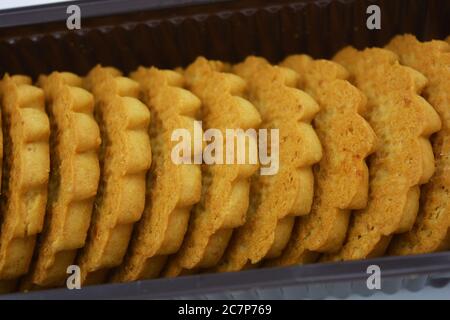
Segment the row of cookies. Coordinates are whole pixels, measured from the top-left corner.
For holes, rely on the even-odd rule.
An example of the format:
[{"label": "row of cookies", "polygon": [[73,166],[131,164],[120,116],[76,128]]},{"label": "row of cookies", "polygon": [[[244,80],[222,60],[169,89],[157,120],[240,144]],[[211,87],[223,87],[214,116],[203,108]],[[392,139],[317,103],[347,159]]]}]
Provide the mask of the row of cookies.
[{"label": "row of cookies", "polygon": [[[31,290],[64,285],[68,265],[80,266],[82,284],[94,284],[108,281],[121,282],[150,278],[216,271],[236,271],[247,268],[369,258],[386,254],[406,254],[430,252],[447,249],[449,242],[447,232],[450,225],[449,164],[450,45],[443,41],[419,42],[411,35],[395,37],[385,49],[376,48],[360,51],[346,47],[332,60],[315,60],[305,55],[290,56],[275,67],[262,58],[250,57],[235,66],[199,58],[184,70],[163,70],[141,67],[127,78],[114,68],[96,66],[84,79],[64,71],[41,76],[34,86],[28,77],[6,75],[1,83],[3,155],[0,245],[0,291]],[[172,161],[172,133],[177,129],[198,130],[195,120],[202,120],[204,130],[279,128],[279,172],[274,175],[260,175],[257,164],[177,164]],[[191,157],[199,149],[193,146]]]}]

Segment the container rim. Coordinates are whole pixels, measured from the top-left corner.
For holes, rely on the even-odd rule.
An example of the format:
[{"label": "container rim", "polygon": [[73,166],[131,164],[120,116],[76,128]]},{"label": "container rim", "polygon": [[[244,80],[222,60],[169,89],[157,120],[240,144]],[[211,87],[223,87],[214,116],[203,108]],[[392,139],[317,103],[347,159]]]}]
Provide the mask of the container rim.
[{"label": "container rim", "polygon": [[87,299],[92,300],[103,299],[171,299],[186,296],[220,293],[231,291],[252,290],[259,287],[263,289],[299,285],[318,285],[337,282],[364,281],[368,278],[367,268],[372,265],[380,266],[382,280],[391,278],[400,277],[432,276],[437,279],[450,279],[450,252],[441,252],[429,254],[410,256],[392,256],[373,259],[332,263],[326,263],[248,270],[237,272],[184,276],[176,278],[164,278],[124,283],[105,284],[85,287],[80,290],[69,290],[64,288],[23,293],[1,295],[0,300],[34,300],[55,299],[60,300]]},{"label": "container rim", "polygon": [[125,1],[121,0],[77,0],[75,1],[61,2],[14,8],[2,10],[0,12],[0,28],[12,27],[53,22],[66,20],[68,16],[66,11],[68,6],[73,5],[79,6],[82,13],[82,18],[87,18],[120,14],[142,11],[180,7],[198,5],[211,3],[228,2],[232,0],[129,0]]}]

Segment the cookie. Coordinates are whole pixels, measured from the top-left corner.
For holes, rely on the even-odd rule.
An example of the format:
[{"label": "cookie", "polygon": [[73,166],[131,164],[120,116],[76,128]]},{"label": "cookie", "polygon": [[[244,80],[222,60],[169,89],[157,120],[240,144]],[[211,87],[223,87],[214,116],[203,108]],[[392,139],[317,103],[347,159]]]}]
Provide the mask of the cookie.
[{"label": "cookie", "polygon": [[311,208],[313,198],[314,180],[311,166],[322,158],[322,148],[314,129],[310,123],[319,110],[319,106],[311,96],[296,88],[298,76],[295,72],[287,68],[270,65],[265,59],[256,57],[248,57],[244,62],[234,66],[233,71],[246,80],[248,84],[246,93],[249,100],[256,106],[262,117],[262,128],[279,130],[279,154],[280,160],[278,173],[271,175],[257,175],[252,182],[251,202],[246,223],[236,231],[223,259],[217,269],[219,271],[237,271],[251,264],[256,264],[264,258],[276,258],[281,254],[289,240],[296,217],[308,214]]},{"label": "cookie", "polygon": [[442,123],[442,129],[433,138],[433,147],[436,163],[436,172],[430,181],[423,187],[421,205],[415,225],[409,232],[394,237],[389,249],[389,254],[396,255],[418,254],[450,249],[450,236],[448,232],[450,225],[450,92],[450,45],[442,41],[419,42],[413,35],[396,36],[386,47],[397,54],[402,64],[413,68],[422,73],[429,79],[424,91],[424,95],[440,116]]},{"label": "cookie", "polygon": [[320,106],[320,111],[314,119],[313,123],[323,149],[323,156],[314,171],[315,183],[314,198],[311,213],[304,217],[298,218],[288,245],[279,258],[270,260],[265,264],[270,266],[279,265],[290,265],[300,263],[312,262],[318,256],[316,252],[335,252],[340,249],[345,239],[350,215],[352,210],[364,208],[367,204],[369,175],[367,166],[365,161],[366,157],[375,151],[376,143],[376,135],[368,123],[362,116],[366,110],[366,97],[356,88],[347,81],[349,75],[345,68],[336,63],[326,60],[313,60],[307,55],[294,55],[285,59],[280,65],[292,69],[300,75],[299,86],[314,98]]},{"label": "cookie", "polygon": [[[200,200],[201,190],[201,170],[199,164],[177,164],[172,161],[171,154],[176,142],[171,141],[171,134],[178,129],[186,129],[194,136],[194,122],[200,110],[201,102],[194,94],[184,88],[185,82],[183,75],[174,71],[140,67],[137,71],[131,74],[131,78],[140,83],[144,100],[151,112],[153,121],[150,129],[153,158],[151,170],[147,178],[147,199],[142,219],[138,224],[127,254],[125,260],[113,277],[113,281],[121,282],[147,278],[157,277],[163,267],[168,255],[176,253],[182,244],[187,228],[192,206]],[[196,157],[196,150],[191,147],[191,156]],[[201,128],[197,134],[202,135]],[[200,154],[202,149],[200,144]]]},{"label": "cookie", "polygon": [[21,285],[24,290],[59,286],[63,284],[67,275],[66,271],[68,266],[73,264],[78,250],[84,246],[88,229],[90,224],[94,200],[97,190],[100,173],[98,154],[98,150],[100,143],[100,135],[98,126],[93,116],[94,102],[92,94],[82,88],[82,79],[74,74],[63,72],[55,72],[47,76],[40,76],[38,83],[43,89],[48,101],[48,111],[52,128],[50,139],[51,143],[51,168],[45,228],[39,239],[39,246],[34,264],[29,274]]},{"label": "cookie", "polygon": [[[258,165],[249,163],[237,164],[234,160],[232,164],[203,164],[202,169],[202,189],[200,202],[195,206],[184,241],[179,251],[169,259],[168,264],[164,271],[164,275],[171,277],[213,267],[217,264],[222,256],[234,229],[240,226],[245,222],[249,201],[250,177],[258,170]],[[259,113],[251,103],[243,98],[246,82],[238,76],[226,72],[227,66],[221,62],[209,61],[204,58],[200,57],[185,70],[184,74],[188,88],[202,101],[202,117],[204,130],[213,129],[225,135],[226,129],[239,128],[245,130],[258,127],[261,121]],[[249,148],[249,141],[245,148]]]},{"label": "cookie", "polygon": [[91,284],[105,281],[110,269],[121,264],[129,243],[134,224],[140,219],[144,208],[146,184],[146,174],[151,164],[151,149],[148,128],[150,120],[150,114],[147,106],[138,100],[139,90],[139,84],[131,79],[121,76],[120,72],[112,68],[105,68],[97,65],[86,77],[83,85],[94,94],[95,106],[94,114],[99,125],[102,141],[100,149],[101,176],[95,203],[92,221],[85,246],[78,256],[78,264],[81,270],[81,281],[85,284]]},{"label": "cookie", "polygon": [[17,284],[16,280],[28,272],[34,249],[37,235],[42,231],[47,200],[47,190],[50,164],[49,145],[50,124],[45,111],[45,98],[43,90],[32,85],[31,78],[17,75],[13,76],[5,75],[0,84],[0,92],[2,104],[3,155],[2,192],[1,206],[2,214],[0,234],[0,291],[13,291]]},{"label": "cookie", "polygon": [[441,122],[435,110],[420,95],[428,80],[420,73],[399,64],[397,56],[390,51],[378,48],[367,49],[361,52],[349,47],[342,50],[335,56],[334,61],[343,65],[350,73],[354,85],[360,89],[368,98],[368,107],[367,118],[379,140],[379,147],[371,157],[369,164],[369,198],[367,207],[355,213],[352,217],[346,241],[339,252],[325,255],[322,260],[326,261],[349,260],[368,258],[384,254],[392,235],[409,231],[412,227],[416,218],[419,204],[420,186],[428,181],[434,173],[434,158],[428,137],[441,128]]}]

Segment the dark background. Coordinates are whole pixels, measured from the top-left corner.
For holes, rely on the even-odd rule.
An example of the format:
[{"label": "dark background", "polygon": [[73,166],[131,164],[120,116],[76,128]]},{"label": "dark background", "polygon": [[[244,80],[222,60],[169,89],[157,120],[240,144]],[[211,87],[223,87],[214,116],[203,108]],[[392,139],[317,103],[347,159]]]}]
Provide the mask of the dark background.
[{"label": "dark background", "polygon": [[[0,13],[0,76],[5,72],[27,74],[34,77],[55,70],[76,72],[82,76],[97,63],[118,67],[126,73],[141,65],[169,68],[188,65],[200,54],[209,58],[237,62],[252,54],[264,56],[274,63],[293,53],[307,53],[316,58],[332,56],[336,51],[348,44],[361,48],[368,46],[383,46],[394,35],[408,32],[417,35],[422,40],[437,38],[441,39],[450,34],[450,0],[340,0],[266,1],[244,0],[239,1],[177,0],[164,1],[122,0],[98,0],[62,3],[46,6],[8,10]],[[366,8],[372,3],[381,6],[382,30],[368,30],[366,26]],[[66,29],[67,5],[80,4],[82,16],[81,30],[71,31]]]}]

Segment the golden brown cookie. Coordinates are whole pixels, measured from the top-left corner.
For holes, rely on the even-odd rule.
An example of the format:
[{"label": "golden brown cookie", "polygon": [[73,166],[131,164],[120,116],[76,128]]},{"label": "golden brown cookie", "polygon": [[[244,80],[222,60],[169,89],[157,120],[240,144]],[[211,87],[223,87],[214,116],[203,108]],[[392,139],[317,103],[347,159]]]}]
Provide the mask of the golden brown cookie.
[{"label": "golden brown cookie", "polygon": [[2,184],[0,246],[0,291],[9,291],[15,289],[17,279],[28,272],[36,241],[36,236],[41,232],[44,222],[50,162],[49,147],[49,137],[50,129],[49,120],[45,112],[45,99],[43,90],[32,85],[29,77],[17,75],[13,76],[5,75],[0,84],[0,91],[2,106],[3,151],[4,155],[3,163]]},{"label": "golden brown cookie", "polygon": [[322,158],[322,149],[318,138],[310,122],[319,110],[319,107],[312,97],[297,88],[298,75],[290,69],[270,65],[265,59],[256,57],[249,57],[242,63],[234,66],[233,71],[248,82],[247,95],[250,101],[257,107],[263,119],[262,128],[279,130],[279,171],[273,175],[257,175],[252,182],[251,202],[246,223],[236,231],[223,259],[217,270],[222,271],[237,271],[251,264],[256,264],[264,258],[274,258],[279,257],[289,240],[296,216],[307,215],[310,211],[313,198],[314,180],[311,166]]},{"label": "golden brown cookie", "polygon": [[398,55],[401,63],[415,69],[423,74],[429,79],[424,91],[424,95],[440,116],[442,123],[442,129],[433,138],[433,147],[436,163],[436,171],[433,177],[422,189],[422,196],[421,207],[415,224],[411,231],[394,237],[388,252],[393,255],[401,255],[425,253],[450,249],[450,235],[448,231],[450,226],[450,45],[443,41],[420,42],[412,35],[396,36],[386,47]]},{"label": "golden brown cookie", "polygon": [[[150,131],[153,157],[151,170],[147,178],[147,199],[142,219],[138,224],[124,262],[114,275],[113,281],[131,281],[140,279],[157,277],[163,267],[168,255],[176,253],[182,244],[187,228],[192,206],[200,200],[201,190],[201,170],[199,164],[177,164],[172,161],[171,154],[176,142],[171,140],[172,133],[178,129],[184,129],[189,131],[192,137],[196,134],[203,135],[202,130],[194,134],[195,120],[200,110],[201,102],[194,94],[184,88],[185,82],[183,75],[174,71],[140,67],[137,71],[131,74],[131,78],[140,83],[143,99],[151,111],[153,120]],[[191,148],[191,159],[196,155],[196,150]],[[202,153],[201,143],[198,152]]]},{"label": "golden brown cookie", "polygon": [[121,76],[119,71],[112,68],[97,66],[86,77],[84,85],[93,93],[95,101],[95,116],[99,125],[102,139],[100,150],[101,176],[98,192],[95,201],[95,206],[87,241],[85,246],[78,257],[83,283],[90,284],[104,281],[108,270],[121,264],[130,239],[134,223],[140,219],[144,208],[146,183],[145,177],[151,163],[151,149],[148,128],[150,120],[150,114],[148,109],[138,98],[140,88],[138,83],[128,78]]},{"label": "golden brown cookie", "polygon": [[[249,201],[250,177],[258,168],[258,164],[236,164],[203,164],[202,169],[202,192],[200,202],[195,206],[183,244],[179,251],[170,259],[164,272],[165,276],[176,276],[180,274],[193,272],[197,269],[211,268],[216,265],[222,256],[234,229],[242,225],[245,221]],[[226,129],[240,128],[244,130],[258,127],[261,121],[261,117],[253,105],[242,97],[245,89],[245,81],[236,75],[224,72],[226,65],[200,57],[186,69],[184,73],[187,84],[190,90],[199,97],[202,103],[203,125],[206,134],[207,129],[217,129],[224,137]]]},{"label": "golden brown cookie", "polygon": [[41,76],[38,83],[43,89],[48,101],[48,109],[52,127],[51,140],[51,169],[46,220],[44,230],[39,239],[39,246],[34,264],[29,274],[21,285],[24,290],[58,286],[63,284],[67,275],[67,267],[73,264],[78,249],[84,246],[88,229],[90,224],[94,198],[96,194],[99,180],[100,172],[98,156],[98,148],[100,144],[100,135],[98,126],[93,116],[94,100],[92,95],[82,88],[82,79],[74,74],[63,72],[55,72],[47,76]]},{"label": "golden brown cookie", "polygon": [[379,146],[369,162],[370,186],[369,198],[367,207],[353,215],[346,241],[339,252],[325,256],[322,260],[348,260],[359,259],[382,255],[385,251],[393,234],[403,233],[411,229],[416,218],[419,204],[420,186],[428,181],[434,173],[434,158],[428,137],[442,127],[439,117],[433,108],[419,95],[428,81],[422,74],[410,68],[401,66],[396,55],[389,50],[374,48],[361,51],[349,47],[342,50],[333,59],[347,68],[355,85],[368,97],[368,107],[367,118],[379,140]]},{"label": "golden brown cookie", "polygon": [[297,219],[292,236],[282,255],[276,259],[269,260],[265,265],[289,265],[299,263],[312,262],[317,256],[316,252],[335,252],[340,249],[346,237],[349,218],[352,210],[364,208],[367,204],[369,175],[367,166],[365,162],[366,157],[374,151],[376,146],[376,136],[369,124],[361,115],[366,111],[366,97],[356,88],[348,82],[348,72],[340,65],[328,60],[312,60],[309,56],[301,55],[294,55],[285,59],[280,65],[293,69],[300,75],[299,87],[304,90],[316,100],[320,107],[320,111],[314,119],[314,126],[323,148],[323,157],[314,171],[315,183],[314,199],[312,209],[309,215]]}]

